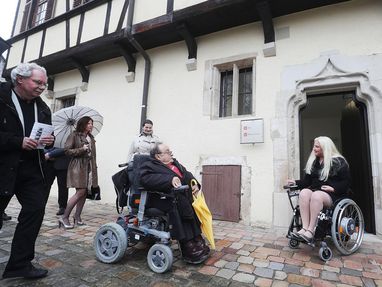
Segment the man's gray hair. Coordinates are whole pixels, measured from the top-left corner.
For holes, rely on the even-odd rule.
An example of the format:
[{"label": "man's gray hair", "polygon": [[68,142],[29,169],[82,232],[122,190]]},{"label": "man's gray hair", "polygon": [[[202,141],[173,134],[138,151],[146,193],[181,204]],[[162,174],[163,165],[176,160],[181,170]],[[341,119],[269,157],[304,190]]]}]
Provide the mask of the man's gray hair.
[{"label": "man's gray hair", "polygon": [[28,78],[32,75],[32,71],[35,70],[41,70],[47,77],[46,69],[42,67],[35,63],[21,63],[15,67],[11,72],[11,79],[13,84],[16,85],[17,82],[16,81],[17,76],[21,76],[27,78]]},{"label": "man's gray hair", "polygon": [[154,146],[150,151],[150,156],[153,158],[155,158],[156,155],[161,153],[160,149],[159,151],[159,146],[163,144],[162,142],[157,142],[157,144],[156,142]]}]

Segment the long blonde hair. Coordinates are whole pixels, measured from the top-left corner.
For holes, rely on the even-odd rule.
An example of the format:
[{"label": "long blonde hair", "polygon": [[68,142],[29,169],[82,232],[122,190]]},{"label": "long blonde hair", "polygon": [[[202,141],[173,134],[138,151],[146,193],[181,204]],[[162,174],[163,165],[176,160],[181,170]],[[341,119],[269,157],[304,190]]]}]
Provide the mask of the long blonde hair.
[{"label": "long blonde hair", "polygon": [[[321,172],[320,176],[320,180],[326,181],[328,178],[329,174],[332,164],[332,159],[335,158],[342,158],[346,161],[342,155],[341,155],[333,142],[329,137],[324,136],[320,136],[314,139],[314,143],[315,142],[317,141],[320,145],[323,155],[323,162],[324,166]],[[312,147],[312,151],[310,155],[306,164],[305,171],[307,174],[311,174],[312,167],[314,160],[315,162],[316,157]]]}]

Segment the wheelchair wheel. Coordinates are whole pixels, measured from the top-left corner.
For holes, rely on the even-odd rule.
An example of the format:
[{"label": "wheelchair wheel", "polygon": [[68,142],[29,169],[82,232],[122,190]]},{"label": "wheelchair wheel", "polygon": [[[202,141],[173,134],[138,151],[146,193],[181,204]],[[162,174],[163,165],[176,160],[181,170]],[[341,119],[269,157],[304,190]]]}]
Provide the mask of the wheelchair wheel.
[{"label": "wheelchair wheel", "polygon": [[288,245],[290,248],[294,249],[298,248],[298,247],[300,243],[298,240],[292,238],[292,239],[289,240]]},{"label": "wheelchair wheel", "polygon": [[147,256],[147,261],[150,268],[153,272],[158,273],[163,273],[171,269],[173,261],[173,254],[171,249],[169,246],[161,244],[155,244],[150,248],[148,253]]},{"label": "wheelchair wheel", "polygon": [[124,255],[128,244],[125,230],[117,223],[108,223],[101,226],[98,230],[95,235],[94,242],[94,247],[96,254],[98,260],[104,263],[114,263],[119,261]]},{"label": "wheelchair wheel", "polygon": [[321,247],[319,250],[319,255],[322,260],[326,262],[327,261],[331,260],[333,254],[331,249],[328,247]]},{"label": "wheelchair wheel", "polygon": [[344,255],[348,255],[353,253],[358,250],[362,242],[364,233],[364,219],[361,210],[356,203],[352,200],[347,198],[340,201],[334,209],[332,218],[331,235],[333,241],[338,250]]}]

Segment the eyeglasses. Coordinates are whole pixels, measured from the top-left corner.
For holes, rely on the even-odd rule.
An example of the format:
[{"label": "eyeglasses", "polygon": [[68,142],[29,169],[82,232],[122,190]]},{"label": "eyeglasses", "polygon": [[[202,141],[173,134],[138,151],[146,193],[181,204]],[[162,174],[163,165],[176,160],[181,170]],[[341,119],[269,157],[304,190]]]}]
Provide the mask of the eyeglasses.
[{"label": "eyeglasses", "polygon": [[161,152],[158,154],[165,154],[172,155],[173,154],[172,151],[168,150],[168,151]]},{"label": "eyeglasses", "polygon": [[47,83],[42,82],[42,81],[34,79],[31,79],[32,83],[33,82],[40,87],[43,87],[45,89],[47,87]]}]

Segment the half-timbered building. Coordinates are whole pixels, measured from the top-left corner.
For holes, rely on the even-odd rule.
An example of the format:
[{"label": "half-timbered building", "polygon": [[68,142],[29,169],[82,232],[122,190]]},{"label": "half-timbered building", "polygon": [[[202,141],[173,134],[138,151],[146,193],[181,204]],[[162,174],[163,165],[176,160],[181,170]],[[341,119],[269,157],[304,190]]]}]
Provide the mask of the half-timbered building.
[{"label": "half-timbered building", "polygon": [[126,162],[129,145],[145,117],[154,120],[154,132],[170,146],[176,157],[201,180],[208,202],[215,218],[264,226],[287,226],[292,216],[287,197],[281,188],[288,178],[299,178],[315,137],[321,135],[330,135],[350,163],[353,180],[353,197],[364,213],[367,232],[382,233],[382,32],[382,3],[377,0],[208,0],[19,0],[12,37],[6,41],[11,45],[7,55],[5,77],[18,62],[34,61],[46,67],[49,75],[49,86],[44,95],[54,111],[69,105],[91,106],[104,116],[104,126],[97,138],[98,165],[103,201],[114,202],[115,196],[110,176],[118,170],[118,163]]}]

